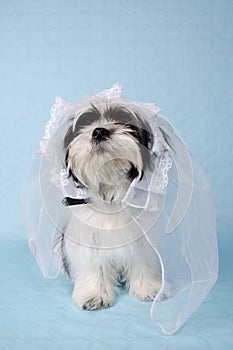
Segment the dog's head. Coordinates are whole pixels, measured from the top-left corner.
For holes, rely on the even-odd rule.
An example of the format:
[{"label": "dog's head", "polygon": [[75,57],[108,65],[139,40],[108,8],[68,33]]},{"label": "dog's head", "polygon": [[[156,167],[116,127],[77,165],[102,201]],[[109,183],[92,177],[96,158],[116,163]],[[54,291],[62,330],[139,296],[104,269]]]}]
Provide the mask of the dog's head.
[{"label": "dog's head", "polygon": [[65,135],[64,142],[64,146],[66,154],[66,165],[69,175],[73,177],[74,183],[78,186],[84,186],[87,188],[89,197],[95,202],[114,203],[119,203],[126,193],[131,182],[136,178],[141,179],[145,169],[150,163],[152,144],[153,146],[153,136],[149,124],[140,114],[135,105],[127,104],[123,102],[111,102],[101,99],[96,99],[91,101],[87,107],[81,112],[72,116],[72,124]]}]

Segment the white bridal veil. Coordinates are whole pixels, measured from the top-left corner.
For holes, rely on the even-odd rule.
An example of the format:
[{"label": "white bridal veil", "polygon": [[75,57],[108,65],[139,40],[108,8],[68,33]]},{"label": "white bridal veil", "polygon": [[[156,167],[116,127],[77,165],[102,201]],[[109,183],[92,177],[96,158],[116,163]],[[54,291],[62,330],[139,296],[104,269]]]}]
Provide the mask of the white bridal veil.
[{"label": "white bridal veil", "polygon": [[[204,171],[198,162],[190,153],[174,129],[168,121],[159,115],[159,108],[154,104],[146,104],[128,100],[121,96],[121,87],[116,83],[111,89],[102,92],[97,95],[117,102],[136,104],[141,113],[145,115],[154,135],[154,145],[152,151],[154,158],[154,166],[146,171],[142,181],[134,180],[131,185],[123,201],[123,208],[137,225],[138,229],[148,240],[159,258],[162,270],[162,287],[159,295],[166,286],[170,285],[170,294],[167,299],[160,301],[158,294],[151,307],[151,317],[161,328],[164,333],[173,334],[183,325],[204,299],[216,281],[218,273],[218,257],[215,220],[215,213],[212,194],[208,179]],[[71,104],[57,97],[54,105],[51,110],[51,116],[45,127],[45,134],[40,143],[40,150],[36,153],[23,187],[22,198],[25,223],[29,244],[37,262],[44,276],[50,278],[56,278],[61,271],[62,267],[59,251],[59,243],[71,211],[70,207],[63,206],[62,200],[67,196],[85,201],[86,194],[84,189],[75,187],[67,175],[64,162],[63,137],[73,121],[69,118],[83,109],[83,103]]]}]

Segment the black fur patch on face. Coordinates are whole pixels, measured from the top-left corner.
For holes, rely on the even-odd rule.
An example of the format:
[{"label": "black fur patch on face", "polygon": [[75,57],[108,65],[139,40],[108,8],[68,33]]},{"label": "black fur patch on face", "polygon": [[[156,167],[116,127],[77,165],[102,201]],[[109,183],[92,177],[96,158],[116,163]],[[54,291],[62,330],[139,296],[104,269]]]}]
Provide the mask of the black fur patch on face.
[{"label": "black fur patch on face", "polygon": [[101,115],[100,113],[94,105],[92,105],[91,109],[84,113],[80,115],[76,122],[75,126],[73,129],[73,125],[69,128],[65,136],[64,141],[64,145],[65,149],[67,149],[69,145],[73,140],[76,136],[77,137],[81,130],[82,129],[86,126],[90,125],[95,122],[98,121]]},{"label": "black fur patch on face", "polygon": [[125,132],[133,136],[139,145],[143,161],[144,168],[150,165],[151,157],[150,151],[153,145],[153,134],[149,125],[146,121],[141,119],[138,115],[131,113],[131,111],[124,107],[118,106],[110,106],[105,114],[105,118],[112,121],[116,124],[120,124],[125,126],[128,130]]},{"label": "black fur patch on face", "polygon": [[127,108],[119,106],[110,106],[105,113],[104,116],[106,120],[109,120],[126,126],[134,123],[135,118],[129,110],[127,110]]},{"label": "black fur patch on face", "polygon": [[128,177],[130,181],[133,181],[137,176],[138,178],[139,173],[138,169],[134,166],[135,165],[131,163],[131,167],[128,173]]},{"label": "black fur patch on face", "polygon": [[140,144],[149,149],[153,148],[152,147],[153,141],[153,135],[150,128],[149,124],[145,121],[142,121],[140,117],[139,117],[135,114],[131,113],[127,108],[123,107],[109,107],[105,114],[105,118],[114,122],[116,123],[114,124],[119,124],[123,125],[129,129],[128,133],[135,137],[135,138]]},{"label": "black fur patch on face", "polygon": [[[82,188],[84,187],[79,180],[74,174],[72,171],[71,167],[69,170],[69,174],[68,177],[72,177],[74,184],[77,188]],[[65,162],[66,170],[68,167],[68,161],[69,155],[69,151],[66,152]]]}]

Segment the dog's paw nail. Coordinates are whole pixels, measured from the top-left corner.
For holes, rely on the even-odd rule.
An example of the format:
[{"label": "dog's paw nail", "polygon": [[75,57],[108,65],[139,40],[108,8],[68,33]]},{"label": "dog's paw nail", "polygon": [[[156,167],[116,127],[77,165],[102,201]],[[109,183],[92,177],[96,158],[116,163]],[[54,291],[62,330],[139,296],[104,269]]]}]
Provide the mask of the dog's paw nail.
[{"label": "dog's paw nail", "polygon": [[168,285],[166,285],[162,291],[161,291],[157,289],[153,291],[153,292],[149,294],[150,293],[143,295],[141,293],[140,297],[138,294],[137,297],[142,301],[154,301],[156,297],[156,302],[159,302],[164,301],[170,298],[170,286]]},{"label": "dog's paw nail", "polygon": [[155,300],[156,296],[159,292],[161,287],[161,281],[152,278],[148,278],[144,280],[139,281],[141,282],[135,281],[131,282],[129,292],[132,295],[136,297],[141,301],[147,302]]},{"label": "dog's paw nail", "polygon": [[91,298],[83,304],[82,308],[85,310],[93,310],[105,308],[110,306],[112,304],[109,302],[105,301],[101,298]]},{"label": "dog's paw nail", "polygon": [[108,301],[103,300],[102,298],[94,297],[84,302],[82,306],[81,304],[81,308],[84,310],[92,310],[103,309],[107,307],[111,306],[112,303]]},{"label": "dog's paw nail", "polygon": [[147,302],[152,301],[154,300],[157,293],[152,293],[154,294],[138,295],[137,294],[137,298],[142,301]]},{"label": "dog's paw nail", "polygon": [[94,310],[98,308],[95,298],[93,298],[89,300],[84,303],[82,307],[84,310]]},{"label": "dog's paw nail", "polygon": [[161,291],[156,299],[157,302],[164,301],[170,298],[171,296],[171,294],[170,285],[166,284],[162,291]]}]

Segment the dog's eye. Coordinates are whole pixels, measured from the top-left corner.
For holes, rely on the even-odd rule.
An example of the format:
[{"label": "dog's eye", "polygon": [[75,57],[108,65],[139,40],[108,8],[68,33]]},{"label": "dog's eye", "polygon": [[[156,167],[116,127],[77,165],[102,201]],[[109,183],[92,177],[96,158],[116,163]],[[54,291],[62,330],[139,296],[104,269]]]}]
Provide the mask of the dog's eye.
[{"label": "dog's eye", "polygon": [[126,109],[123,107],[112,107],[111,105],[110,109],[109,107],[105,113],[105,118],[108,120],[114,121],[115,123],[125,125],[131,122],[132,122],[133,119],[131,113]]},{"label": "dog's eye", "polygon": [[128,114],[126,113],[121,113],[117,115],[115,115],[115,118],[116,122],[127,126],[130,123],[131,119],[130,119]]},{"label": "dog's eye", "polygon": [[[95,122],[99,120],[100,116],[100,114],[98,110],[93,106],[92,105],[92,109],[80,115],[75,124],[75,127],[71,126],[68,130],[65,136],[64,141],[64,145],[66,149],[75,137],[79,135],[80,130],[86,126],[90,125]],[[72,117],[75,118],[75,115]]]},{"label": "dog's eye", "polygon": [[99,115],[98,115],[95,113],[89,112],[85,112],[87,113],[82,114],[78,119],[75,126],[75,129],[78,128],[84,127],[90,125],[99,119]]}]

